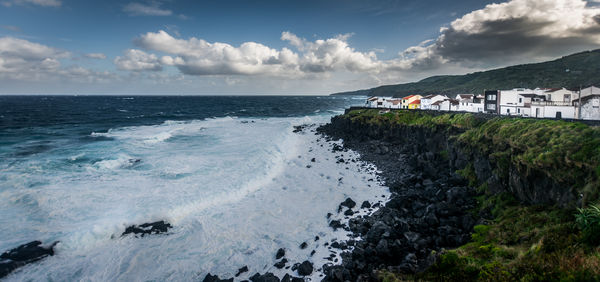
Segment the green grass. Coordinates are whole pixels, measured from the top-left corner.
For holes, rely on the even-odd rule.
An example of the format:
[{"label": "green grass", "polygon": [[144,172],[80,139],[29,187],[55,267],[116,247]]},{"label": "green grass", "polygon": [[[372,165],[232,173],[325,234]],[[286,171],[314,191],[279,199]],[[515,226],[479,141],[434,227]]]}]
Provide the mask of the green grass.
[{"label": "green grass", "polygon": [[[491,160],[495,162],[499,176],[507,176],[509,168],[516,168],[522,175],[527,175],[533,171],[541,172],[559,184],[571,187],[579,193],[584,194],[584,202],[590,202],[600,198],[600,127],[594,127],[575,122],[519,118],[497,118],[490,120],[477,119],[474,115],[466,113],[455,114],[451,113],[434,116],[425,112],[417,111],[393,111],[380,115],[378,109],[349,111],[344,117],[348,118],[354,123],[363,123],[389,127],[408,126],[426,127],[435,130],[445,130],[450,132],[451,137],[460,143],[465,150],[476,150],[485,155],[489,155]],[[471,171],[462,171],[467,174]],[[466,179],[472,180],[470,176]]]},{"label": "green grass", "polygon": [[385,277],[387,281],[406,281],[411,280],[436,281],[600,281],[600,247],[586,243],[585,236],[574,223],[574,211],[555,207],[533,206],[523,206],[511,199],[509,195],[498,195],[480,202],[480,207],[485,208],[490,205],[494,206],[495,219],[485,225],[475,225],[470,242],[454,250],[445,250],[440,253],[437,262],[422,274],[407,275],[380,271],[380,277]]}]

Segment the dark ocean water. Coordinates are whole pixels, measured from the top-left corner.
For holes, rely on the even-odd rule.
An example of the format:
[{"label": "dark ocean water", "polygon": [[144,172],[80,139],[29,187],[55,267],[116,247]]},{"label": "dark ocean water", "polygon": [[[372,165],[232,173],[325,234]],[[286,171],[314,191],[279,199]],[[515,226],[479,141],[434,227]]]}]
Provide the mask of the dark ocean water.
[{"label": "dark ocean water", "polygon": [[116,96],[0,96],[0,129],[72,125],[80,126],[91,125],[106,129],[116,126],[123,126],[157,124],[167,120],[187,120],[229,116],[244,117],[294,117],[306,115],[312,115],[319,112],[328,113],[339,111],[346,107],[360,103],[364,98],[317,96],[169,96],[130,96],[126,97]]}]

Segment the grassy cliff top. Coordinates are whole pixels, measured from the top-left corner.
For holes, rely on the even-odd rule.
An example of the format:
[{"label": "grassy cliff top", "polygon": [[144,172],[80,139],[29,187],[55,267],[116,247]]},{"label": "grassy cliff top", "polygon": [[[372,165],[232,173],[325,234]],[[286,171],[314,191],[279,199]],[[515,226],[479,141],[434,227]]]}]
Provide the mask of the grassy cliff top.
[{"label": "grassy cliff top", "polygon": [[469,113],[451,113],[436,115],[422,111],[392,111],[381,115],[377,109],[370,110],[353,110],[343,116],[355,122],[393,126],[415,126],[435,128],[455,128],[457,133],[451,136],[469,148],[475,149],[496,159],[500,169],[506,169],[510,166],[516,167],[526,174],[531,168],[544,172],[550,178],[560,183],[571,185],[579,191],[594,199],[598,198],[600,171],[600,127],[587,125],[582,123],[557,120],[547,120],[527,118],[498,117],[490,119],[485,119]]}]

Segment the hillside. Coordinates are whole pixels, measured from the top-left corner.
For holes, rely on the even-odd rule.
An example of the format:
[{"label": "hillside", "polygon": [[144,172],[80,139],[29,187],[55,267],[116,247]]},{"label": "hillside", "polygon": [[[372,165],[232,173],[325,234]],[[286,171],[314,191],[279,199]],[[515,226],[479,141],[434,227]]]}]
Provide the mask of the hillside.
[{"label": "hillside", "polygon": [[563,57],[557,60],[533,64],[526,64],[513,66],[481,72],[470,73],[465,75],[453,75],[433,76],[417,82],[402,84],[382,86],[370,89],[332,94],[333,95],[401,96],[413,94],[443,94],[452,95],[462,93],[482,93],[486,89],[510,89],[518,87],[533,88],[539,87],[556,88],[560,87],[575,88],[580,86],[600,85],[600,49],[592,51],[587,51]]}]

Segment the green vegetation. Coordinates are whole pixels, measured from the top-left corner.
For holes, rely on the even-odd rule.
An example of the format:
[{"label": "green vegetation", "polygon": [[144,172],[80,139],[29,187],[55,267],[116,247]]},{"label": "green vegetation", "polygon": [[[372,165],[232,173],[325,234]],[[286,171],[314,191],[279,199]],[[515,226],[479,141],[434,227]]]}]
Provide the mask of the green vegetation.
[{"label": "green vegetation", "polygon": [[[481,194],[477,197],[478,207],[471,212],[475,214],[488,213],[495,219],[474,227],[470,242],[454,250],[446,250],[441,252],[436,263],[425,272],[415,275],[398,274],[383,270],[378,273],[383,281],[431,280],[444,281],[600,281],[600,206],[594,205],[580,209],[535,205],[531,206],[523,205],[507,192],[493,195],[487,192],[487,183],[480,183],[472,164],[468,164],[465,168],[458,171]],[[444,114],[435,116],[425,112],[411,111],[393,111],[383,114],[376,110],[355,110],[344,115],[354,123],[366,123],[393,128],[426,127],[436,131],[443,130],[465,150],[475,150],[495,163],[499,175],[507,173],[509,169],[516,169],[523,175],[536,171],[585,195],[583,203],[598,200],[600,169],[600,128],[562,121],[515,118],[495,118],[487,120],[468,114]],[[448,157],[448,151],[438,153]]]},{"label": "green vegetation", "polygon": [[[449,113],[435,116],[426,112],[414,111],[391,111],[382,115],[375,109],[367,110],[352,110],[344,116],[355,123],[362,123],[393,127],[402,126],[416,126],[427,127],[437,130],[448,130],[452,132],[451,137],[463,144],[465,149],[477,150],[484,155],[489,155],[496,163],[499,175],[507,175],[509,169],[513,168],[526,175],[535,171],[546,174],[546,176],[563,185],[569,185],[585,196],[584,201],[588,202],[599,198],[600,176],[600,127],[592,127],[581,123],[556,120],[547,120],[520,118],[504,118],[500,117],[489,120],[484,120],[468,113],[453,114]],[[458,172],[473,183],[474,188],[477,180],[471,167]]]},{"label": "green vegetation", "polygon": [[554,207],[532,206],[521,206],[515,201],[506,201],[508,195],[503,195],[489,201],[495,208],[495,219],[488,225],[479,225],[475,226],[471,242],[455,250],[445,251],[440,255],[438,262],[427,271],[413,278],[428,280],[454,281],[456,280],[503,281],[597,281],[600,277],[600,248],[586,243],[584,232],[580,232],[574,224],[573,211]]},{"label": "green vegetation", "polygon": [[418,82],[394,85],[381,86],[376,88],[335,94],[340,95],[395,96],[400,97],[412,94],[446,94],[450,95],[464,93],[473,93],[482,94],[485,89],[511,89],[517,87],[535,88],[540,87],[557,87],[577,88],[581,86],[600,85],[600,50],[595,50],[575,54],[552,61],[534,64],[527,64],[514,66],[482,72],[477,72],[464,75],[450,75],[429,77]]},{"label": "green vegetation", "polygon": [[600,208],[596,205],[591,205],[587,208],[578,209],[578,213],[576,215],[576,222],[578,226],[582,232],[584,241],[589,244],[594,245],[600,245]]},{"label": "green vegetation", "polygon": [[405,275],[392,273],[385,271],[379,272],[383,281],[403,281],[412,280],[435,281],[576,281],[598,281],[600,277],[600,247],[596,244],[589,244],[586,240],[585,232],[581,232],[574,223],[574,214],[572,210],[540,206],[522,206],[508,194],[500,194],[480,201],[480,208],[492,208],[495,219],[488,224],[474,226],[471,242],[453,250],[446,250],[439,254],[437,262],[425,272],[415,275]]}]

